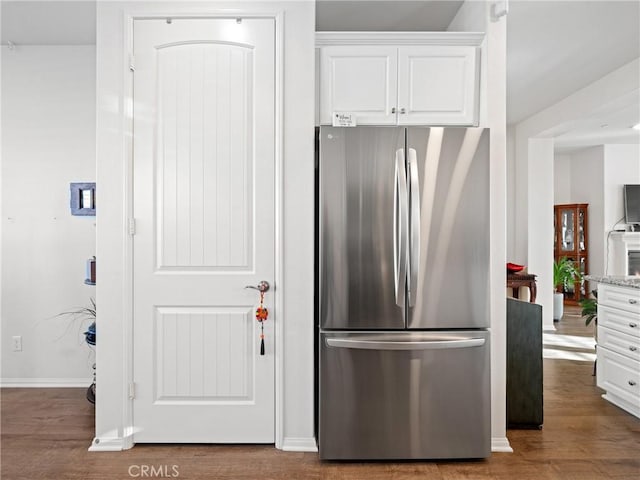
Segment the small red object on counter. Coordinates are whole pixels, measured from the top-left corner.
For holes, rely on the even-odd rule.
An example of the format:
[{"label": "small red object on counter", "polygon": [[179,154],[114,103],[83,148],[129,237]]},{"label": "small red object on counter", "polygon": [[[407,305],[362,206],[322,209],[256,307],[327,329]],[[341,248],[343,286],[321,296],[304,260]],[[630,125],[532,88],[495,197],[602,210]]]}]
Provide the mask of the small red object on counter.
[{"label": "small red object on counter", "polygon": [[516,273],[522,271],[525,267],[526,266],[516,264],[509,262],[506,265],[507,271],[510,273]]}]

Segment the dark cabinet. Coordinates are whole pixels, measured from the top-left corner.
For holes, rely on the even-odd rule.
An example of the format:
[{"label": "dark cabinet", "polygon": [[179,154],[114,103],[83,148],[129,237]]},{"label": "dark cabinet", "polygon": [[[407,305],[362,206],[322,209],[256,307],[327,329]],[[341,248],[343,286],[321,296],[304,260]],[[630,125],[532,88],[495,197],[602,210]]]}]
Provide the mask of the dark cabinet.
[{"label": "dark cabinet", "polygon": [[535,304],[507,298],[507,427],[512,428],[541,428],[543,421],[543,372],[542,349],[542,306]]}]

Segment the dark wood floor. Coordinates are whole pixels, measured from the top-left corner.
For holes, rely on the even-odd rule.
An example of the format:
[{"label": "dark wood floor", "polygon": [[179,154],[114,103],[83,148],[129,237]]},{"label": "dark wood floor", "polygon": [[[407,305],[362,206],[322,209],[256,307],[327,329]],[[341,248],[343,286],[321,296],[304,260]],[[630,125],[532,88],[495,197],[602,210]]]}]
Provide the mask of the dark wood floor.
[{"label": "dark wood floor", "polygon": [[[140,466],[161,468],[164,476],[185,479],[362,479],[371,480],[386,479],[401,480],[416,479],[451,480],[456,479],[551,480],[640,479],[640,421],[603,400],[592,376],[592,362],[562,359],[545,359],[545,421],[543,430],[511,430],[507,433],[515,453],[494,453],[489,460],[468,462],[320,463],[316,454],[281,452],[270,446],[206,446],[202,445],[170,446],[137,446],[126,452],[104,453],[88,453],[87,448],[93,436],[93,408],[85,401],[83,389],[2,389],[1,471],[3,480],[41,479],[62,480],[106,480],[142,478]],[[562,340],[562,335],[591,337],[592,329],[584,327],[574,308],[559,322],[555,340]],[[569,354],[584,353],[582,348],[574,344],[567,347],[553,346],[554,357],[564,349]]]}]

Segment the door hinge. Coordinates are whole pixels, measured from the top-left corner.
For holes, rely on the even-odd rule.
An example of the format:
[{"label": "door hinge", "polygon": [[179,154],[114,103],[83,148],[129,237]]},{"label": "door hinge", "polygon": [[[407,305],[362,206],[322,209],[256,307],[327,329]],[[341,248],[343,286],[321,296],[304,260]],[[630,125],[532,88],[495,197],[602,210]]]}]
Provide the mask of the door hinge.
[{"label": "door hinge", "polygon": [[135,70],[135,59],[133,54],[129,54],[129,68],[131,72],[134,72]]},{"label": "door hinge", "polygon": [[129,399],[135,399],[135,384],[136,383],[133,382],[129,383]]},{"label": "door hinge", "polygon": [[136,222],[135,218],[130,218],[128,224],[128,230],[129,234],[133,236],[134,235],[136,234]]}]

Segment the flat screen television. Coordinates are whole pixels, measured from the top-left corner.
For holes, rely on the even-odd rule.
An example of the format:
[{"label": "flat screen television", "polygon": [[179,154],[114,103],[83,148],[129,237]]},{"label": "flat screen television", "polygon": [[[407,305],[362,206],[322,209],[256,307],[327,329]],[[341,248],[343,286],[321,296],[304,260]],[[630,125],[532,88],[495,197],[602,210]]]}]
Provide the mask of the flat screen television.
[{"label": "flat screen television", "polygon": [[625,223],[630,224],[640,224],[640,184],[628,184],[624,186],[624,195],[625,217]]}]

